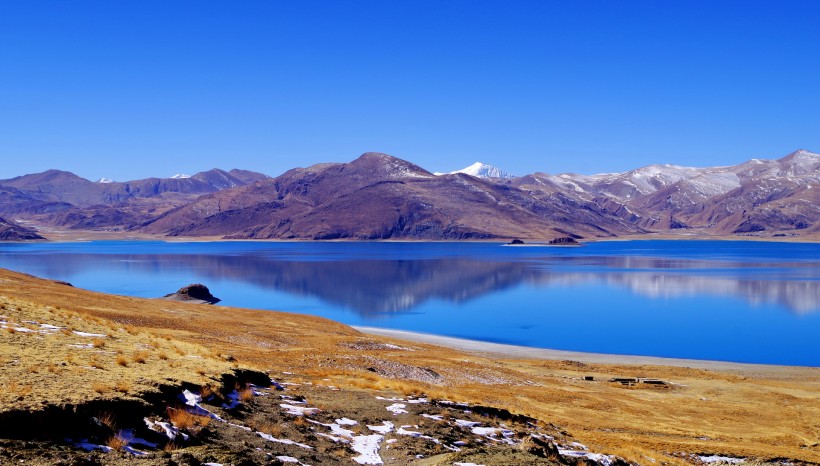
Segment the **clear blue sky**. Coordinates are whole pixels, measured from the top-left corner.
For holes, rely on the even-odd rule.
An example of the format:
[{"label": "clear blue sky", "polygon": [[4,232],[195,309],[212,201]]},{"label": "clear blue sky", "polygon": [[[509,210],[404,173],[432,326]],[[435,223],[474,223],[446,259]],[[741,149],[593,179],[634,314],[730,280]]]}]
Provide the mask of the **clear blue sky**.
[{"label": "clear blue sky", "polygon": [[215,167],[253,169],[275,176],[289,168],[327,161],[349,161],[366,151],[382,151],[414,162],[432,171],[456,170],[479,160],[521,175],[537,171],[590,173],[621,171],[656,162],[698,166],[737,164],[750,158],[777,158],[799,148],[820,151],[820,1],[492,1],[187,1],[7,1],[0,2],[0,179],[59,167],[93,180],[103,176],[119,180],[194,172]]}]

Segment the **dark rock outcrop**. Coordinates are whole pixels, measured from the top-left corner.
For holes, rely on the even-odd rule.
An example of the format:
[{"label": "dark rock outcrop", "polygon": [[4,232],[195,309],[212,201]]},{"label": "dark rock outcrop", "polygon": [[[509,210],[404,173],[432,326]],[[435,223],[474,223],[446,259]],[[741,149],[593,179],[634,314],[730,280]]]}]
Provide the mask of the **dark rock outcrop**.
[{"label": "dark rock outcrop", "polygon": [[580,245],[580,243],[573,238],[571,237],[560,237],[549,241],[548,244],[553,245]]},{"label": "dark rock outcrop", "polygon": [[162,299],[207,304],[214,304],[222,300],[213,296],[205,285],[199,284],[191,284],[180,289],[176,292],[164,296]]}]

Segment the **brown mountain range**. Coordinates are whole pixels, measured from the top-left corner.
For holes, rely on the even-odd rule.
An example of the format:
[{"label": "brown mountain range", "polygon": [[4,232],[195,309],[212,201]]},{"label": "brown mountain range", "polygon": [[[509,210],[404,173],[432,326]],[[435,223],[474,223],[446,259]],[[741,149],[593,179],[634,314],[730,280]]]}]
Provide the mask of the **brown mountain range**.
[{"label": "brown mountain range", "polygon": [[54,170],[0,181],[0,215],[38,225],[77,230],[120,230],[156,235],[270,239],[498,239],[519,238],[543,240],[561,236],[600,238],[641,235],[648,233],[709,236],[797,236],[815,240],[820,232],[820,155],[801,150],[777,160],[755,160],[729,167],[695,168],[670,165],[652,165],[623,173],[588,175],[538,173],[510,179],[477,177],[460,173],[435,175],[412,163],[382,153],[366,153],[350,163],[323,164],[293,169],[276,178],[240,170],[211,170],[186,178],[158,178],[118,183],[91,182],[70,173]]},{"label": "brown mountain range", "polygon": [[53,170],[0,181],[0,214],[9,217],[24,218],[39,224],[82,230],[106,229],[123,230],[131,229],[169,210],[193,201],[201,195],[244,185],[269,178],[263,174],[241,170],[226,171],[214,169],[185,178],[153,178],[124,182],[92,182],[69,172]]},{"label": "brown mountain range", "polygon": [[620,234],[642,232],[640,228],[597,208],[594,204],[558,196],[538,199],[515,187],[462,174],[437,176],[411,163],[381,153],[367,153],[352,162],[341,164],[323,164],[291,170],[279,177],[244,187],[206,195],[192,203],[164,214],[141,228],[143,232],[181,236],[226,236],[232,238],[386,239],[481,239],[519,237],[530,238],[548,238],[572,234],[609,237]]}]

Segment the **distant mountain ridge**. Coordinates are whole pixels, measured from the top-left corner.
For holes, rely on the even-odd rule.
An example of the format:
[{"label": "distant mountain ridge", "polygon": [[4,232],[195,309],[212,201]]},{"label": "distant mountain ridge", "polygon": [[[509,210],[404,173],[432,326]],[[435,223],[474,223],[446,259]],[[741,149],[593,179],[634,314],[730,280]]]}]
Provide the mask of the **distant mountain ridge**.
[{"label": "distant mountain ridge", "polygon": [[192,201],[201,195],[224,189],[246,185],[269,177],[263,174],[241,170],[224,171],[219,169],[213,169],[185,178],[152,178],[123,182],[108,180],[93,182],[66,171],[50,170],[40,173],[25,175],[0,181],[0,215],[30,219],[40,223],[73,229],[128,229],[140,224],[167,210]]},{"label": "distant mountain ridge", "polygon": [[410,162],[380,153],[367,153],[348,163],[327,163],[291,170],[275,178],[254,172],[214,169],[183,178],[154,178],[125,182],[93,182],[57,169],[0,181],[0,216],[33,224],[79,230],[116,230],[158,235],[269,239],[509,239],[546,240],[561,236],[580,238],[608,238],[652,234],[715,236],[797,236],[816,239],[820,230],[820,155],[801,149],[777,160],[752,160],[735,166],[700,168],[671,165],[652,165],[621,173],[590,175],[536,173],[516,178],[494,167],[478,163],[450,174],[434,174]]},{"label": "distant mountain ridge", "polygon": [[437,176],[412,163],[382,153],[365,153],[354,161],[344,164],[322,164],[290,170],[279,177],[236,189],[207,195],[188,205],[168,212],[141,228],[143,232],[179,236],[223,236],[231,238],[284,239],[481,239],[516,237],[551,237],[572,234],[598,236],[613,236],[621,232],[638,233],[641,229],[612,216],[596,211],[591,204],[561,199],[535,199],[519,189],[463,174]]}]

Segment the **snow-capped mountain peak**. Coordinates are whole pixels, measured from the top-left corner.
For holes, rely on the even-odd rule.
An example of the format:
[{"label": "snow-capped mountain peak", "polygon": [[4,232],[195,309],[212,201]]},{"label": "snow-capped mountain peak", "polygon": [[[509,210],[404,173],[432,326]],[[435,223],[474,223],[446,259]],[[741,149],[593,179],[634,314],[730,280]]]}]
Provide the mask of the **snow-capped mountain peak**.
[{"label": "snow-capped mountain peak", "polygon": [[102,177],[96,182],[98,183],[105,184],[114,183],[114,181],[113,180],[108,178]]},{"label": "snow-capped mountain peak", "polygon": [[191,175],[183,174],[176,174],[172,176],[171,179],[186,179],[191,177]]},{"label": "snow-capped mountain peak", "polygon": [[450,172],[452,174],[461,173],[482,178],[516,178],[516,176],[506,172],[492,165],[484,164],[480,162],[477,162],[463,169]]}]

